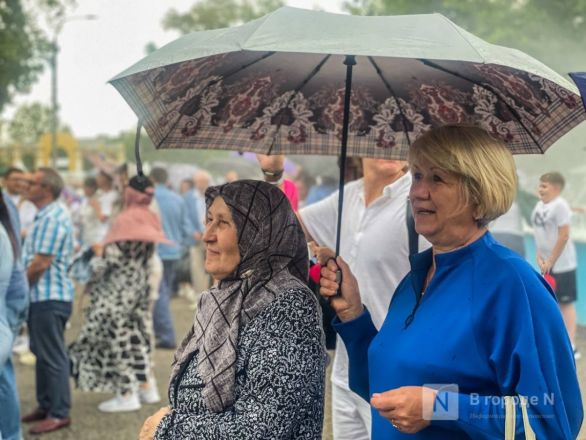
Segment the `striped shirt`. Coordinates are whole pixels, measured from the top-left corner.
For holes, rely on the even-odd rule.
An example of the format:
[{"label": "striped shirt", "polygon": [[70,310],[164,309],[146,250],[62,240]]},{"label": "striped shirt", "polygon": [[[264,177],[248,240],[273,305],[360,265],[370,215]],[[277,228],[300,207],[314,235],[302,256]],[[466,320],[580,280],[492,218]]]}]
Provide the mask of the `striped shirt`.
[{"label": "striped shirt", "polygon": [[35,254],[52,255],[54,257],[49,268],[42,274],[37,283],[31,286],[31,302],[36,302],[52,300],[73,302],[73,285],[68,275],[67,271],[71,261],[73,249],[73,228],[69,212],[63,205],[56,201],[41,209],[37,214],[32,227],[25,241],[23,256],[25,267],[28,267]]}]

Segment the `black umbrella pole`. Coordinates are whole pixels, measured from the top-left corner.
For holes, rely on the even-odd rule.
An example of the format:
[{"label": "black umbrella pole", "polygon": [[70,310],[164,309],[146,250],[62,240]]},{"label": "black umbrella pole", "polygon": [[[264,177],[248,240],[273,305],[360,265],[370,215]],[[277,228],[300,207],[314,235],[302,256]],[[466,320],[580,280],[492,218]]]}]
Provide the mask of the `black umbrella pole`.
[{"label": "black umbrella pole", "polygon": [[137,125],[135,140],[135,157],[137,170],[137,174],[140,176],[144,176],[143,172],[142,163],[140,155],[140,135],[142,127],[142,122],[139,118]]},{"label": "black umbrella pole", "polygon": [[343,116],[342,139],[340,162],[339,192],[338,207],[337,231],[336,236],[336,247],[335,252],[337,257],[339,254],[340,246],[342,215],[346,167],[347,153],[347,146],[349,125],[352,82],[352,76],[353,66],[356,65],[355,57],[351,55],[346,55],[344,62],[346,66],[346,77]]}]

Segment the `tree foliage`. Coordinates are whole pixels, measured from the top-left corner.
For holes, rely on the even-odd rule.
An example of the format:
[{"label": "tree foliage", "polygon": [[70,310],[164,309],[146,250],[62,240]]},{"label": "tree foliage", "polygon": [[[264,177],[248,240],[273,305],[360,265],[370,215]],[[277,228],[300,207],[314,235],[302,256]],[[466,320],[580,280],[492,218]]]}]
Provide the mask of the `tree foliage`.
[{"label": "tree foliage", "polygon": [[516,48],[522,50],[535,57],[561,72],[567,72],[571,70],[584,70],[584,57],[586,45],[586,0],[395,0],[351,0],[345,2],[344,7],[349,13],[361,15],[393,15],[430,13],[437,12],[446,16],[463,28],[492,43]]},{"label": "tree foliage", "polygon": [[203,0],[194,4],[189,11],[185,13],[181,13],[174,9],[170,10],[163,19],[163,27],[168,30],[176,30],[183,34],[191,32],[233,26],[249,21],[262,16],[286,4],[283,0]]},{"label": "tree foliage", "polygon": [[32,145],[37,143],[41,135],[50,131],[50,126],[51,110],[48,106],[35,102],[36,103],[22,105],[16,111],[8,126],[8,134],[13,143],[20,145]]},{"label": "tree foliage", "polygon": [[[51,48],[47,37],[37,24],[42,19],[50,27],[64,16],[68,7],[74,4],[74,0],[31,0],[27,2],[20,0],[0,0],[0,113],[8,103],[10,103],[15,94],[27,92],[43,69],[46,57]],[[26,9],[25,4],[31,6]]]}]

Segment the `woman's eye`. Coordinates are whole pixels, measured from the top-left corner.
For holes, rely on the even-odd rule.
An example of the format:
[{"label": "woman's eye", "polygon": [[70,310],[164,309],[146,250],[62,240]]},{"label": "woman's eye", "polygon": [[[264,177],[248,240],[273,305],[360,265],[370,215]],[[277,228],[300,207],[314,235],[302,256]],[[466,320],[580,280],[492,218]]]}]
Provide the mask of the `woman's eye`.
[{"label": "woman's eye", "polygon": [[436,175],[433,175],[432,178],[434,182],[443,182],[443,180],[440,176]]},{"label": "woman's eye", "polygon": [[413,178],[416,180],[421,180],[422,178],[422,173],[418,172],[414,172],[416,173],[413,173]]}]

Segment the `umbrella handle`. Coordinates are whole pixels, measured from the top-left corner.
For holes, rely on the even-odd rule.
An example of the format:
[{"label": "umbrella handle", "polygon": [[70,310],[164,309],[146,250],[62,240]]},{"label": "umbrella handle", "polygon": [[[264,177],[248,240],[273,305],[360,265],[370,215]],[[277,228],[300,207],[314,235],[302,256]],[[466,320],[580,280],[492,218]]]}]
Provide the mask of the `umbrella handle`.
[{"label": "umbrella handle", "polygon": [[[338,268],[335,272],[335,281],[340,287],[343,280],[342,272],[339,268],[336,262],[336,258],[330,257],[326,262],[324,266],[328,264],[330,260],[331,261],[335,261],[334,262]],[[339,288],[338,291],[335,296],[329,297],[327,298],[328,302],[330,302],[332,298],[338,297],[341,295],[340,290]]]},{"label": "umbrella handle", "polygon": [[144,176],[142,162],[140,155],[140,135],[142,127],[142,123],[141,119],[139,119],[137,125],[136,133],[135,138],[135,157],[137,170],[137,174],[140,176]]}]

